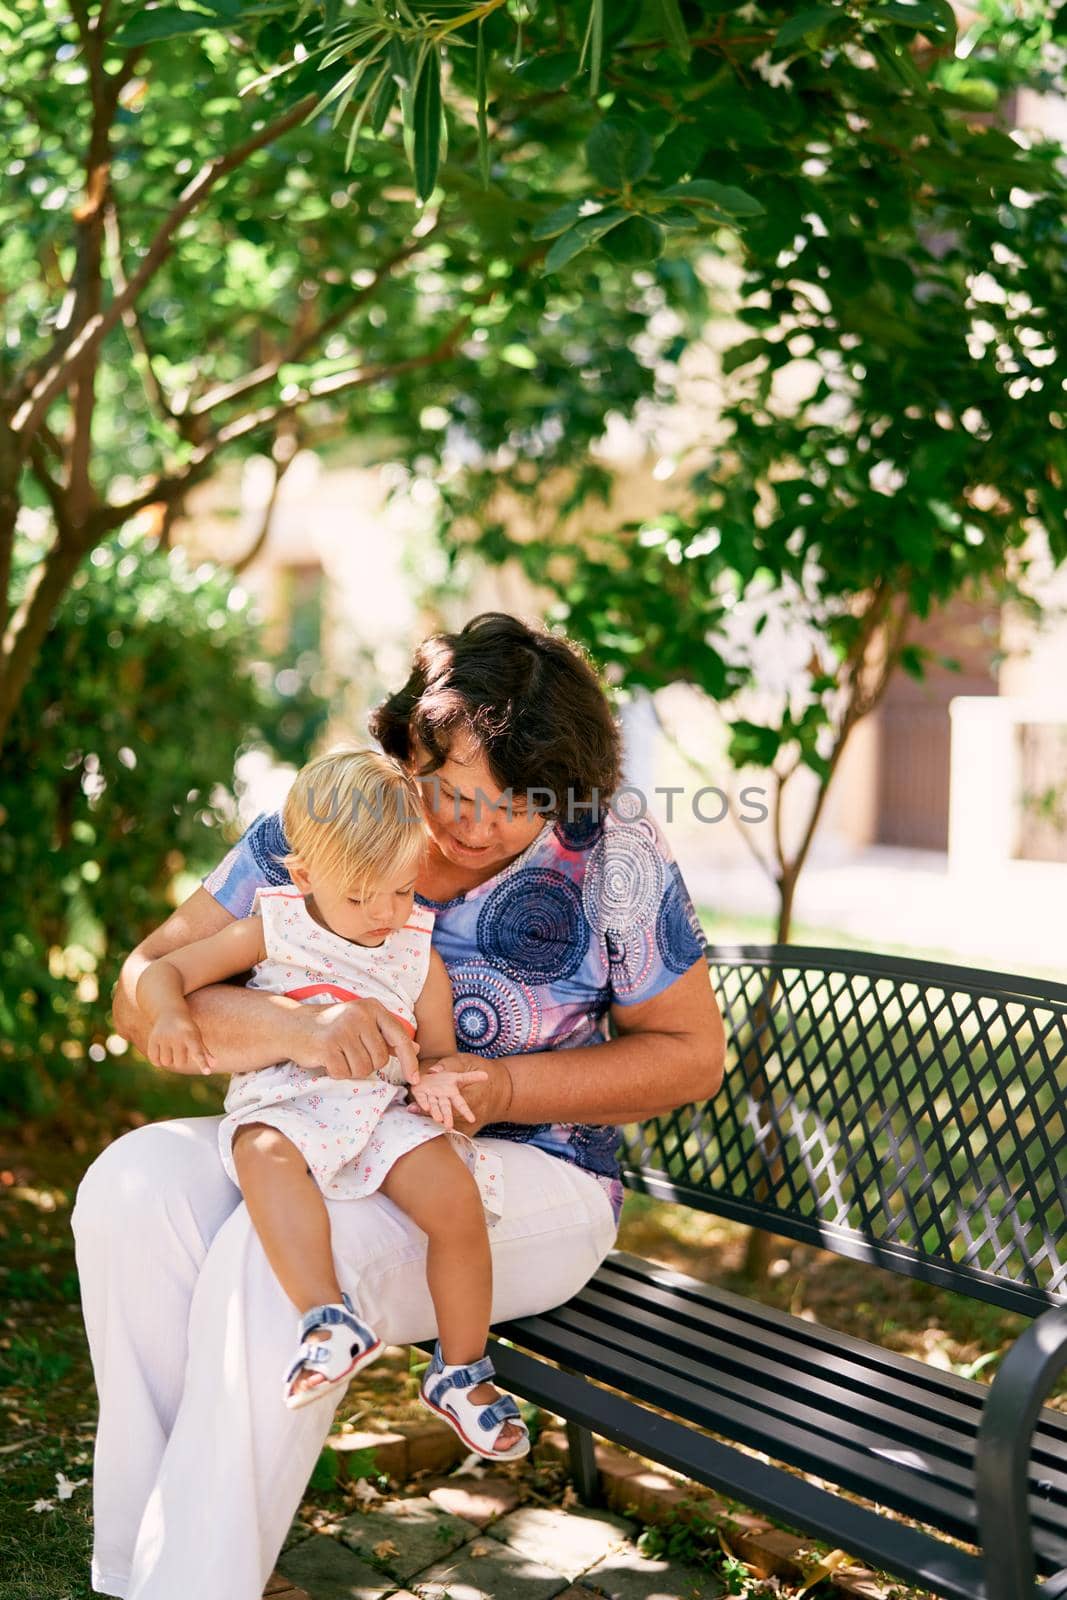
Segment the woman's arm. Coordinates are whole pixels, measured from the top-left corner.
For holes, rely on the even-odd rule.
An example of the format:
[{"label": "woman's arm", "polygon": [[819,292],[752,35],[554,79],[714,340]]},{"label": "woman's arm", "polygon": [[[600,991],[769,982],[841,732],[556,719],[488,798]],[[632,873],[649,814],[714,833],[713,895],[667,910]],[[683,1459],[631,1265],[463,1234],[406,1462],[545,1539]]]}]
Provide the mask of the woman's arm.
[{"label": "woman's arm", "polygon": [[135,989],[138,1007],[151,1024],[145,1052],[155,1066],[182,1074],[212,1072],[214,1065],[186,999],[187,993],[246,971],[265,957],[262,918],[257,915],[237,920],[219,931],[149,963],[141,973]]},{"label": "woman's arm", "polygon": [[[392,1053],[407,1067],[415,1067],[418,1058],[405,1029],[374,999],[313,1006],[270,992],[224,984],[198,989],[186,1001],[217,1073],[253,1071],[286,1058],[308,1067],[322,1066],[332,1077],[361,1077],[384,1065]],[[145,1056],[152,1024],[136,1002],[137,983],[149,963],[233,924],[236,919],[205,889],[199,888],[131,953],[122,967],[113,1002],[114,1028]]]},{"label": "woman's arm", "polygon": [[[725,1034],[704,957],[654,998],[628,1006],[613,1005],[611,1015],[620,1036],[596,1045],[565,1050],[529,1053],[480,1061],[489,1071],[489,1082],[472,1085],[467,1097],[477,1115],[477,1127],[500,1120],[529,1125],[549,1122],[612,1125],[645,1120],[686,1104],[711,1098],[721,1086],[725,1059]],[[446,1058],[444,1064],[450,1067],[480,1059],[464,1055]]]}]

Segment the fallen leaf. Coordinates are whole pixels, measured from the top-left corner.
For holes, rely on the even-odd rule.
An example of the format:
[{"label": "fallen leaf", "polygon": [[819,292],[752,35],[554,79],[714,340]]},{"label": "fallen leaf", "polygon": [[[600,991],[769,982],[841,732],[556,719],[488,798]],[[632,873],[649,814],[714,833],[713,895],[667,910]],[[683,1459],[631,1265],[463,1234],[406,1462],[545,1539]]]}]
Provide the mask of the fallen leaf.
[{"label": "fallen leaf", "polygon": [[387,1539],[381,1541],[372,1548],[372,1553],[377,1559],[382,1560],[397,1556],[400,1551],[393,1541]]},{"label": "fallen leaf", "polygon": [[852,1557],[840,1550],[834,1550],[823,1556],[815,1568],[806,1572],[804,1584],[794,1592],[798,1598],[842,1566],[852,1564]]},{"label": "fallen leaf", "polygon": [[380,1491],[366,1479],[360,1479],[353,1485],[353,1496],[359,1504],[365,1505],[382,1498]]},{"label": "fallen leaf", "polygon": [[476,1542],[470,1546],[469,1553],[471,1557],[476,1558],[488,1556],[492,1553],[492,1546]]}]

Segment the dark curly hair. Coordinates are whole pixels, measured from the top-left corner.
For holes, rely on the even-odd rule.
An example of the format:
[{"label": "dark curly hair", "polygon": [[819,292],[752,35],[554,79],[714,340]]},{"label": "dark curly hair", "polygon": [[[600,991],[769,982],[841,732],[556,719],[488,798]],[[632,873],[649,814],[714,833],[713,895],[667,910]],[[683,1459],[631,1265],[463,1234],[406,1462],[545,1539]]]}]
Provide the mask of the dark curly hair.
[{"label": "dark curly hair", "polygon": [[386,753],[410,766],[415,739],[430,757],[418,775],[429,776],[446,761],[454,735],[466,731],[479,742],[498,786],[518,794],[532,788],[552,790],[556,808],[541,807],[545,815],[566,818],[569,794],[575,803],[588,802],[596,791],[601,812],[607,806],[621,779],[621,736],[595,669],[577,644],[505,613],[488,611],[469,620],[459,632],[432,635],[417,647],[407,683],[378,706],[369,717],[369,731]]}]

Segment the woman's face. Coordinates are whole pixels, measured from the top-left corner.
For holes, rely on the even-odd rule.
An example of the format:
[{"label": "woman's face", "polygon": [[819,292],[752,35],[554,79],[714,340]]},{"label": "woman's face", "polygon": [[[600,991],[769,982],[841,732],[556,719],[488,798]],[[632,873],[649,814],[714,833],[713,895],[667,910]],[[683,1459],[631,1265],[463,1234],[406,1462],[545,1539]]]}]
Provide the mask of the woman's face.
[{"label": "woman's face", "polygon": [[[457,734],[452,740],[447,759],[433,774],[420,780],[426,822],[438,851],[453,865],[473,870],[503,865],[526,849],[542,831],[546,818],[528,807],[525,793],[512,791],[510,809],[505,795],[493,777],[481,746],[470,734]],[[414,775],[427,759],[427,752],[416,744]]]}]

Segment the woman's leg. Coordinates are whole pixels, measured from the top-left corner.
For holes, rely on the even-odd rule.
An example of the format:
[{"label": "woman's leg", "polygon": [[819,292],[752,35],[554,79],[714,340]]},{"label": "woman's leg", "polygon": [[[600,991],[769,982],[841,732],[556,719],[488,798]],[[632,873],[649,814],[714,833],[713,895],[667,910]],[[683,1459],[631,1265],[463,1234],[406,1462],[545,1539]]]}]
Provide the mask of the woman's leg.
[{"label": "woman's leg", "polygon": [[[132,1600],[259,1600],[331,1423],[334,1407],[328,1399],[296,1411],[285,1409],[276,1388],[289,1351],[292,1315],[242,1204],[219,1230],[199,1274],[189,1325],[188,1359],[181,1403],[144,1517],[126,1595]],[[506,1214],[490,1233],[494,1272],[493,1318],[531,1314],[567,1299],[589,1278],[613,1243],[615,1228],[608,1199],[595,1179],[529,1146],[492,1140],[502,1159]],[[385,1342],[405,1343],[434,1337],[436,1323],[426,1280],[426,1235],[381,1194],[358,1201],[327,1201],[338,1280]]]},{"label": "woman's leg", "polygon": [[181,1398],[190,1303],[201,1266],[214,1235],[240,1201],[240,1193],[225,1176],[218,1157],[218,1118],[198,1118],[147,1125],[116,1140],[90,1165],[78,1189],[72,1219],[84,1317],[99,1399],[99,1420],[95,1450],[93,1587],[106,1595],[124,1594],[137,1532]]}]

